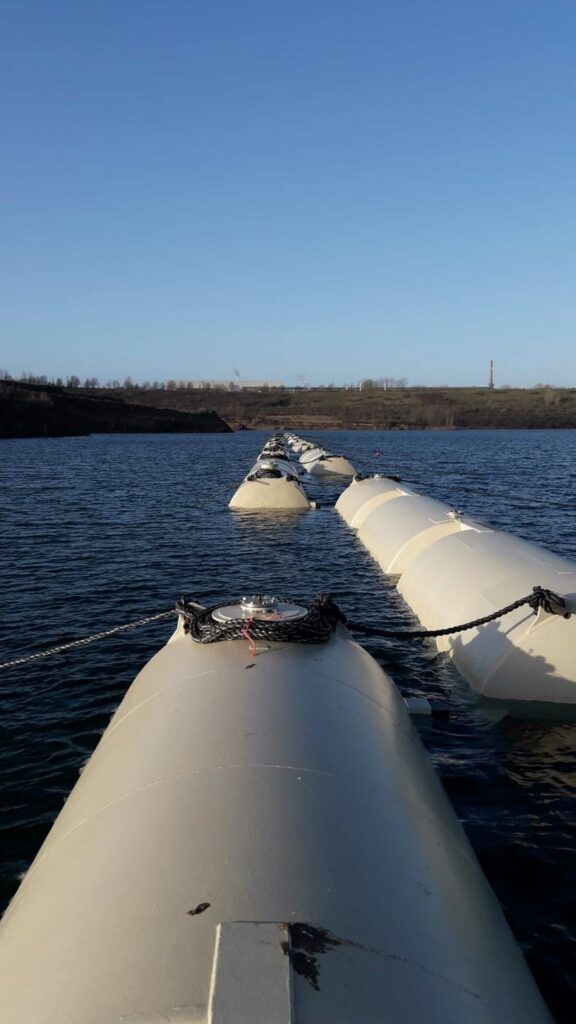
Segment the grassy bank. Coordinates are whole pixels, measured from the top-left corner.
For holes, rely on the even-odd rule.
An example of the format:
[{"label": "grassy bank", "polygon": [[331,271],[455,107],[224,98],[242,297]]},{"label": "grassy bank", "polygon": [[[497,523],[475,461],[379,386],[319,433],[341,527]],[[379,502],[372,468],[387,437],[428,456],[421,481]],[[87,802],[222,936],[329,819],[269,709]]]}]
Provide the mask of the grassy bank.
[{"label": "grassy bank", "polygon": [[331,388],[319,388],[261,393],[236,391],[160,390],[121,389],[118,393],[129,402],[142,402],[149,406],[186,412],[200,411],[208,405],[235,429],[275,429],[283,426],[294,429],[431,429],[576,428],[576,389],[542,388],[528,390],[475,388],[412,388],[388,390],[350,390]]}]

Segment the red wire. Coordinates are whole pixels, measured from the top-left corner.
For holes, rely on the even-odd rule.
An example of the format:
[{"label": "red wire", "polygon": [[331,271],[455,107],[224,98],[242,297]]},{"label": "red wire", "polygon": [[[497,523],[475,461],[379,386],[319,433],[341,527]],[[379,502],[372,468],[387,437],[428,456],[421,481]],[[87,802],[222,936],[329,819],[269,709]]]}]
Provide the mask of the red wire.
[{"label": "red wire", "polygon": [[249,643],[249,651],[251,656],[255,656],[256,652],[256,648],[254,640],[250,635],[248,631],[253,621],[253,618],[250,618],[243,629],[242,634]]}]

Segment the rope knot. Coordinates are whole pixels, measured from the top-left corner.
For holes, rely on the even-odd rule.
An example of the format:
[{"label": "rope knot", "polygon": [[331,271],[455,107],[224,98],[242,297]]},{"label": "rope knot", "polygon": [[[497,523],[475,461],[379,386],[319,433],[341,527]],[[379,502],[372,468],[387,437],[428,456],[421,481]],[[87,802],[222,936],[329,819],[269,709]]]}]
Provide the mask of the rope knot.
[{"label": "rope knot", "polygon": [[312,606],[317,609],[332,626],[334,629],[339,621],[346,625],[347,620],[346,616],[335,602],[330,593],[319,593],[313,600]]},{"label": "rope knot", "polygon": [[533,589],[533,595],[528,602],[535,614],[541,608],[549,614],[558,615],[566,619],[571,618],[571,613],[566,610],[566,602],[563,597],[548,589],[536,585]]}]

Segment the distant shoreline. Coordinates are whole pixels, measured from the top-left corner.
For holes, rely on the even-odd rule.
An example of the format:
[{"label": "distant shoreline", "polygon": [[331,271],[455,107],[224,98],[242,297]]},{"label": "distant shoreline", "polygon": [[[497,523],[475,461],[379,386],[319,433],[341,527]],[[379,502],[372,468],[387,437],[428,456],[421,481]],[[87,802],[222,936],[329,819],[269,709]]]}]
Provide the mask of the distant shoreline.
[{"label": "distant shoreline", "polygon": [[327,430],[434,431],[522,429],[576,429],[576,390],[546,387],[534,389],[440,388],[367,389],[362,391],[332,388],[301,389],[264,391],[125,388],[115,390],[61,387],[0,380],[0,438],[66,436],[81,436],[93,433],[194,433],[289,429],[297,431]]},{"label": "distant shoreline", "polygon": [[147,405],[185,412],[197,411],[207,404],[235,429],[257,429],[274,431],[285,428],[297,431],[314,430],[406,430],[549,429],[576,428],[576,390],[544,387],[529,390],[477,388],[406,388],[357,390],[332,388],[294,389],[262,391],[241,391],[178,389],[120,389],[118,393],[128,401],[145,401]]},{"label": "distant shoreline", "polygon": [[184,433],[231,432],[232,428],[213,410],[180,411],[127,402],[123,397],[108,393],[103,395],[72,389],[0,380],[0,439],[86,436],[93,433]]}]

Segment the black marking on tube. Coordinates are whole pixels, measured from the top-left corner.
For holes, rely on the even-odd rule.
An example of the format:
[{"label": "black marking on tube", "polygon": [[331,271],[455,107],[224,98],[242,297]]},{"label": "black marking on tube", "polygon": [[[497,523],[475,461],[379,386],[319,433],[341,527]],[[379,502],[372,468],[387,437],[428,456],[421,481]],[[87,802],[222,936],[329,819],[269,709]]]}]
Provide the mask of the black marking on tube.
[{"label": "black marking on tube", "polygon": [[282,952],[288,956],[294,972],[304,977],[316,991],[320,991],[319,979],[320,971],[318,956],[341,944],[341,940],[331,935],[327,930],[302,923],[288,924],[290,943],[285,941],[281,943]]},{"label": "black marking on tube", "polygon": [[199,904],[193,909],[186,912],[191,916],[195,916],[203,913],[212,905],[208,902],[204,902]]}]

